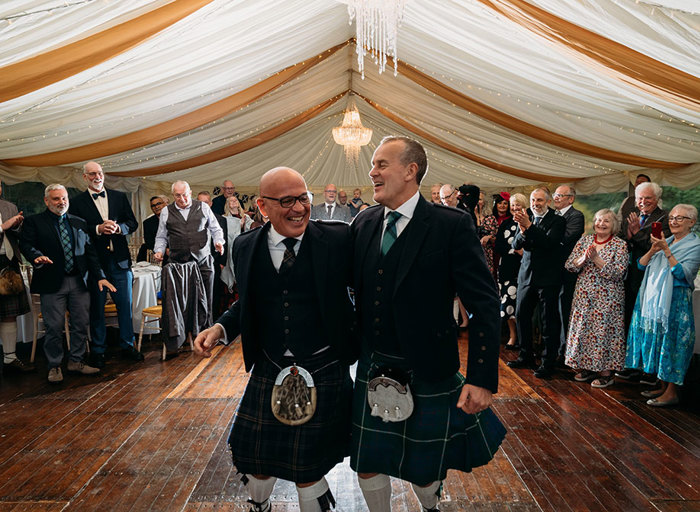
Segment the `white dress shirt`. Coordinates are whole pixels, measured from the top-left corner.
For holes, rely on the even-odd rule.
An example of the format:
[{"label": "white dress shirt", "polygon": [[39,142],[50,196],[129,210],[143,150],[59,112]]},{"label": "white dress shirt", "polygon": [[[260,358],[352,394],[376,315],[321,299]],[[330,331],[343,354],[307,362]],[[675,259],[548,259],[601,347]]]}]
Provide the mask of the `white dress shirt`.
[{"label": "white dress shirt", "polygon": [[[208,221],[208,231],[215,244],[219,243],[224,245],[225,241],[222,228],[221,228],[215,215],[207,204],[202,202],[201,205],[203,214]],[[154,246],[154,253],[163,253],[168,244],[169,237],[166,225],[168,218],[168,208],[164,207],[160,212],[158,229]],[[181,214],[186,221],[192,206],[192,202],[184,208],[180,208],[175,202],[175,207]]]},{"label": "white dress shirt", "polygon": [[[414,195],[396,209],[395,211],[401,214],[401,216],[397,221],[395,225],[397,238],[399,237],[411,219],[413,215],[420,196],[419,191],[417,191]],[[380,247],[381,249],[381,244],[387,224],[388,215],[392,210],[385,206],[384,214],[384,218],[382,231],[382,235],[380,238]]]}]

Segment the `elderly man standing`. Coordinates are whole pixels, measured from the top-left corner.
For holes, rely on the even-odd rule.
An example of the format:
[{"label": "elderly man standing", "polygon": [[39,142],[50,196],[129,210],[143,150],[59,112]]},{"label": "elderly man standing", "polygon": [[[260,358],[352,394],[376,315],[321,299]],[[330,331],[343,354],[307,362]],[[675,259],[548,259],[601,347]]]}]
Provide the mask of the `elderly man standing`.
[{"label": "elderly man standing", "polygon": [[216,197],[212,201],[211,208],[213,212],[219,215],[224,215],[226,202],[230,197],[237,195],[235,186],[231,180],[224,180],[222,187],[222,194]]},{"label": "elderly man standing", "polygon": [[573,206],[576,196],[575,187],[568,185],[560,185],[552,196],[556,214],[564,218],[566,225],[565,233],[562,242],[561,264],[562,284],[559,295],[560,333],[560,342],[558,360],[563,365],[566,349],[566,344],[569,325],[569,321],[576,282],[578,274],[566,271],[563,266],[578,241],[584,233],[585,221],[583,213]]},{"label": "elderly man standing", "polygon": [[337,220],[349,223],[352,219],[352,215],[348,206],[336,203],[337,187],[333,184],[329,184],[325,187],[324,194],[324,202],[312,207],[311,214],[311,219],[316,220]]},{"label": "elderly man standing", "polygon": [[115,289],[106,279],[100,266],[97,254],[91,242],[90,229],[84,220],[68,213],[69,203],[66,188],[59,184],[46,186],[44,199],[47,209],[42,213],[30,216],[25,220],[20,245],[22,252],[35,268],[30,291],[41,295],[41,311],[46,328],[44,350],[48,363],[48,382],[55,384],[63,381],[61,366],[63,358],[63,331],[66,311],[70,312],[70,356],[67,366],[67,371],[89,375],[99,373],[99,368],[90,366],[83,362],[86,346],[90,304],[90,295],[88,291],[88,275],[100,292],[108,290],[114,293]]},{"label": "elderly man standing", "polygon": [[457,191],[451,184],[442,185],[439,191],[439,197],[440,201],[443,205],[455,208],[458,206],[458,195]]},{"label": "elderly man standing", "polygon": [[[154,249],[154,258],[158,261],[162,261],[165,248],[169,248],[169,257],[171,262],[184,263],[191,261],[196,261],[200,271],[206,292],[207,304],[211,306],[213,298],[214,270],[214,260],[211,252],[210,245],[212,239],[216,253],[223,254],[225,241],[224,234],[215,215],[207,203],[192,199],[190,185],[184,181],[176,181],[171,188],[175,201],[161,211]],[[211,307],[209,308],[209,317],[211,321]]]},{"label": "elderly man standing", "polygon": [[518,276],[516,315],[517,328],[521,346],[519,357],[507,363],[510,368],[534,367],[535,359],[533,340],[533,314],[539,303],[542,329],[542,338],[545,348],[540,366],[535,370],[534,375],[539,378],[548,378],[554,373],[560,342],[560,323],[558,301],[562,281],[561,264],[561,245],[566,228],[566,223],[563,217],[559,216],[549,207],[551,199],[549,190],[543,186],[534,190],[530,196],[532,218],[524,211],[514,212],[513,217],[519,228],[511,246],[516,250],[523,249],[523,255]]},{"label": "elderly man standing", "polygon": [[[499,297],[471,218],[463,211],[426,202],[419,193],[420,183],[427,171],[427,157],[421,143],[406,137],[385,137],[375,151],[369,175],[374,188],[374,200],[379,203],[357,216],[351,226],[354,238],[354,286],[362,346],[353,399],[353,421],[351,465],[358,473],[359,484],[371,512],[390,512],[391,492],[390,475],[410,482],[424,510],[436,510],[442,482],[449,468],[465,471],[490,462],[506,431],[489,408],[497,388],[500,324]],[[456,293],[472,316],[469,323],[469,351],[465,378],[460,372],[457,327],[451,313]]]},{"label": "elderly man standing", "polygon": [[[104,174],[99,162],[88,162],[83,169],[83,178],[89,189],[74,198],[70,206],[70,213],[85,220],[102,268],[108,280],[114,284],[116,291],[111,294],[117,309],[118,322],[122,357],[135,361],[143,361],[143,355],[135,349],[132,316],[132,286],[133,278],[131,257],[126,236],[131,234],[139,227],[126,195],[122,192],[104,188]],[[104,309],[106,301],[106,290],[100,290],[95,282],[90,281],[90,324],[92,345],[91,364],[102,369],[105,365],[106,339],[106,329]]]},{"label": "elderly man standing", "polygon": [[[660,222],[665,237],[669,237],[671,234],[668,222],[668,213],[659,206],[663,190],[656,182],[642,182],[635,189],[636,210],[632,211],[627,217],[622,219],[620,235],[627,243],[630,255],[630,263],[625,283],[625,328],[628,330],[637,297],[644,276],[644,272],[637,267],[637,260],[648,252],[651,246],[652,223]],[[625,370],[615,373],[617,377],[627,380],[637,380],[642,373],[635,370]],[[655,383],[655,378],[650,381],[643,382]]]},{"label": "elderly man standing", "polygon": [[324,475],[348,454],[352,384],[347,367],[357,358],[349,331],[353,321],[352,305],[348,297],[352,252],[349,226],[342,223],[309,222],[310,200],[303,177],[292,169],[281,167],[269,171],[261,177],[258,207],[271,220],[263,228],[239,234],[233,245],[233,260],[240,297],[213,327],[202,332],[195,340],[195,350],[208,358],[212,346],[222,339],[228,344],[240,334],[246,370],[253,372],[234,420],[229,442],[236,468],[242,474],[253,504],[252,512],[270,511],[269,497],[278,478],[294,482],[298,489],[300,512],[328,510],[334,502]]}]

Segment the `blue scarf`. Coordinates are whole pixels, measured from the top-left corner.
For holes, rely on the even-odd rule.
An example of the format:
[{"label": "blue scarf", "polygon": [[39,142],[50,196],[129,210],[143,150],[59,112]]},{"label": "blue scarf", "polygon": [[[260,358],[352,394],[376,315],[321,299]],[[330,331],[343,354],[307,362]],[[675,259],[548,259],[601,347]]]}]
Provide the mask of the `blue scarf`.
[{"label": "blue scarf", "polygon": [[[668,328],[668,320],[672,304],[671,303],[674,282],[674,278],[667,258],[663,252],[659,250],[651,259],[645,273],[640,289],[641,314],[644,329],[654,329],[654,324],[661,323],[665,333]],[[700,240],[696,234],[691,233],[672,245],[674,239],[673,235],[666,240],[673,255],[681,266],[687,282],[692,290],[694,286],[694,281],[700,266]]]}]

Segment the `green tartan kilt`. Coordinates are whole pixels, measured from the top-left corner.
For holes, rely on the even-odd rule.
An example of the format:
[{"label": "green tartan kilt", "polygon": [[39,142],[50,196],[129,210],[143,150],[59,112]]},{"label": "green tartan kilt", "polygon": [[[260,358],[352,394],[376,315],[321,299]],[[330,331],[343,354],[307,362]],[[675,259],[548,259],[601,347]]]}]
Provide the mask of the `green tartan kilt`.
[{"label": "green tartan kilt", "polygon": [[414,377],[410,385],[414,401],[414,413],[404,422],[383,422],[379,417],[371,416],[367,396],[368,375],[380,365],[376,354],[373,362],[364,357],[359,363],[353,398],[351,466],[358,473],[382,473],[419,485],[426,485],[432,482],[445,479],[448,468],[468,472],[473,468],[487,464],[493,458],[507,431],[490,408],[475,415],[465,413],[456,406],[465,378],[459,373],[440,382],[419,381]]}]

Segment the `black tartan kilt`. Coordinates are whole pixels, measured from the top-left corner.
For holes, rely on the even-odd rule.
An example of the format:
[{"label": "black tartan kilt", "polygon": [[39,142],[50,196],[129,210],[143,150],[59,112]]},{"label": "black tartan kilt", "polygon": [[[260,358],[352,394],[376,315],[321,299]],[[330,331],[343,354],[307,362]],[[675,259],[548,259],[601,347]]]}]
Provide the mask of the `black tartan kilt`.
[{"label": "black tartan kilt", "polygon": [[[295,361],[310,372],[323,368],[312,374],[317,391],[317,406],[314,416],[304,425],[290,426],[279,422],[273,415],[271,409],[271,394],[279,368],[266,359],[256,364],[235,416],[229,440],[234,464],[239,472],[247,474],[272,476],[297,483],[308,483],[318,481],[349,454],[352,384],[347,365],[337,362],[325,368],[323,366],[334,360],[323,353],[304,362]],[[295,362],[286,358],[278,364],[283,368]]]},{"label": "black tartan kilt", "polygon": [[353,413],[351,466],[357,473],[380,473],[396,477],[421,486],[440,480],[444,480],[448,469],[470,472],[473,468],[487,464],[494,456],[505,436],[506,429],[490,408],[474,415],[465,413],[456,406],[465,379],[459,372],[450,378],[435,383],[413,380],[410,385],[414,400],[414,413],[404,422],[383,422],[379,417],[371,416],[367,396],[368,375],[381,365],[400,366],[375,354],[373,362],[364,357],[359,362],[353,400]]}]

